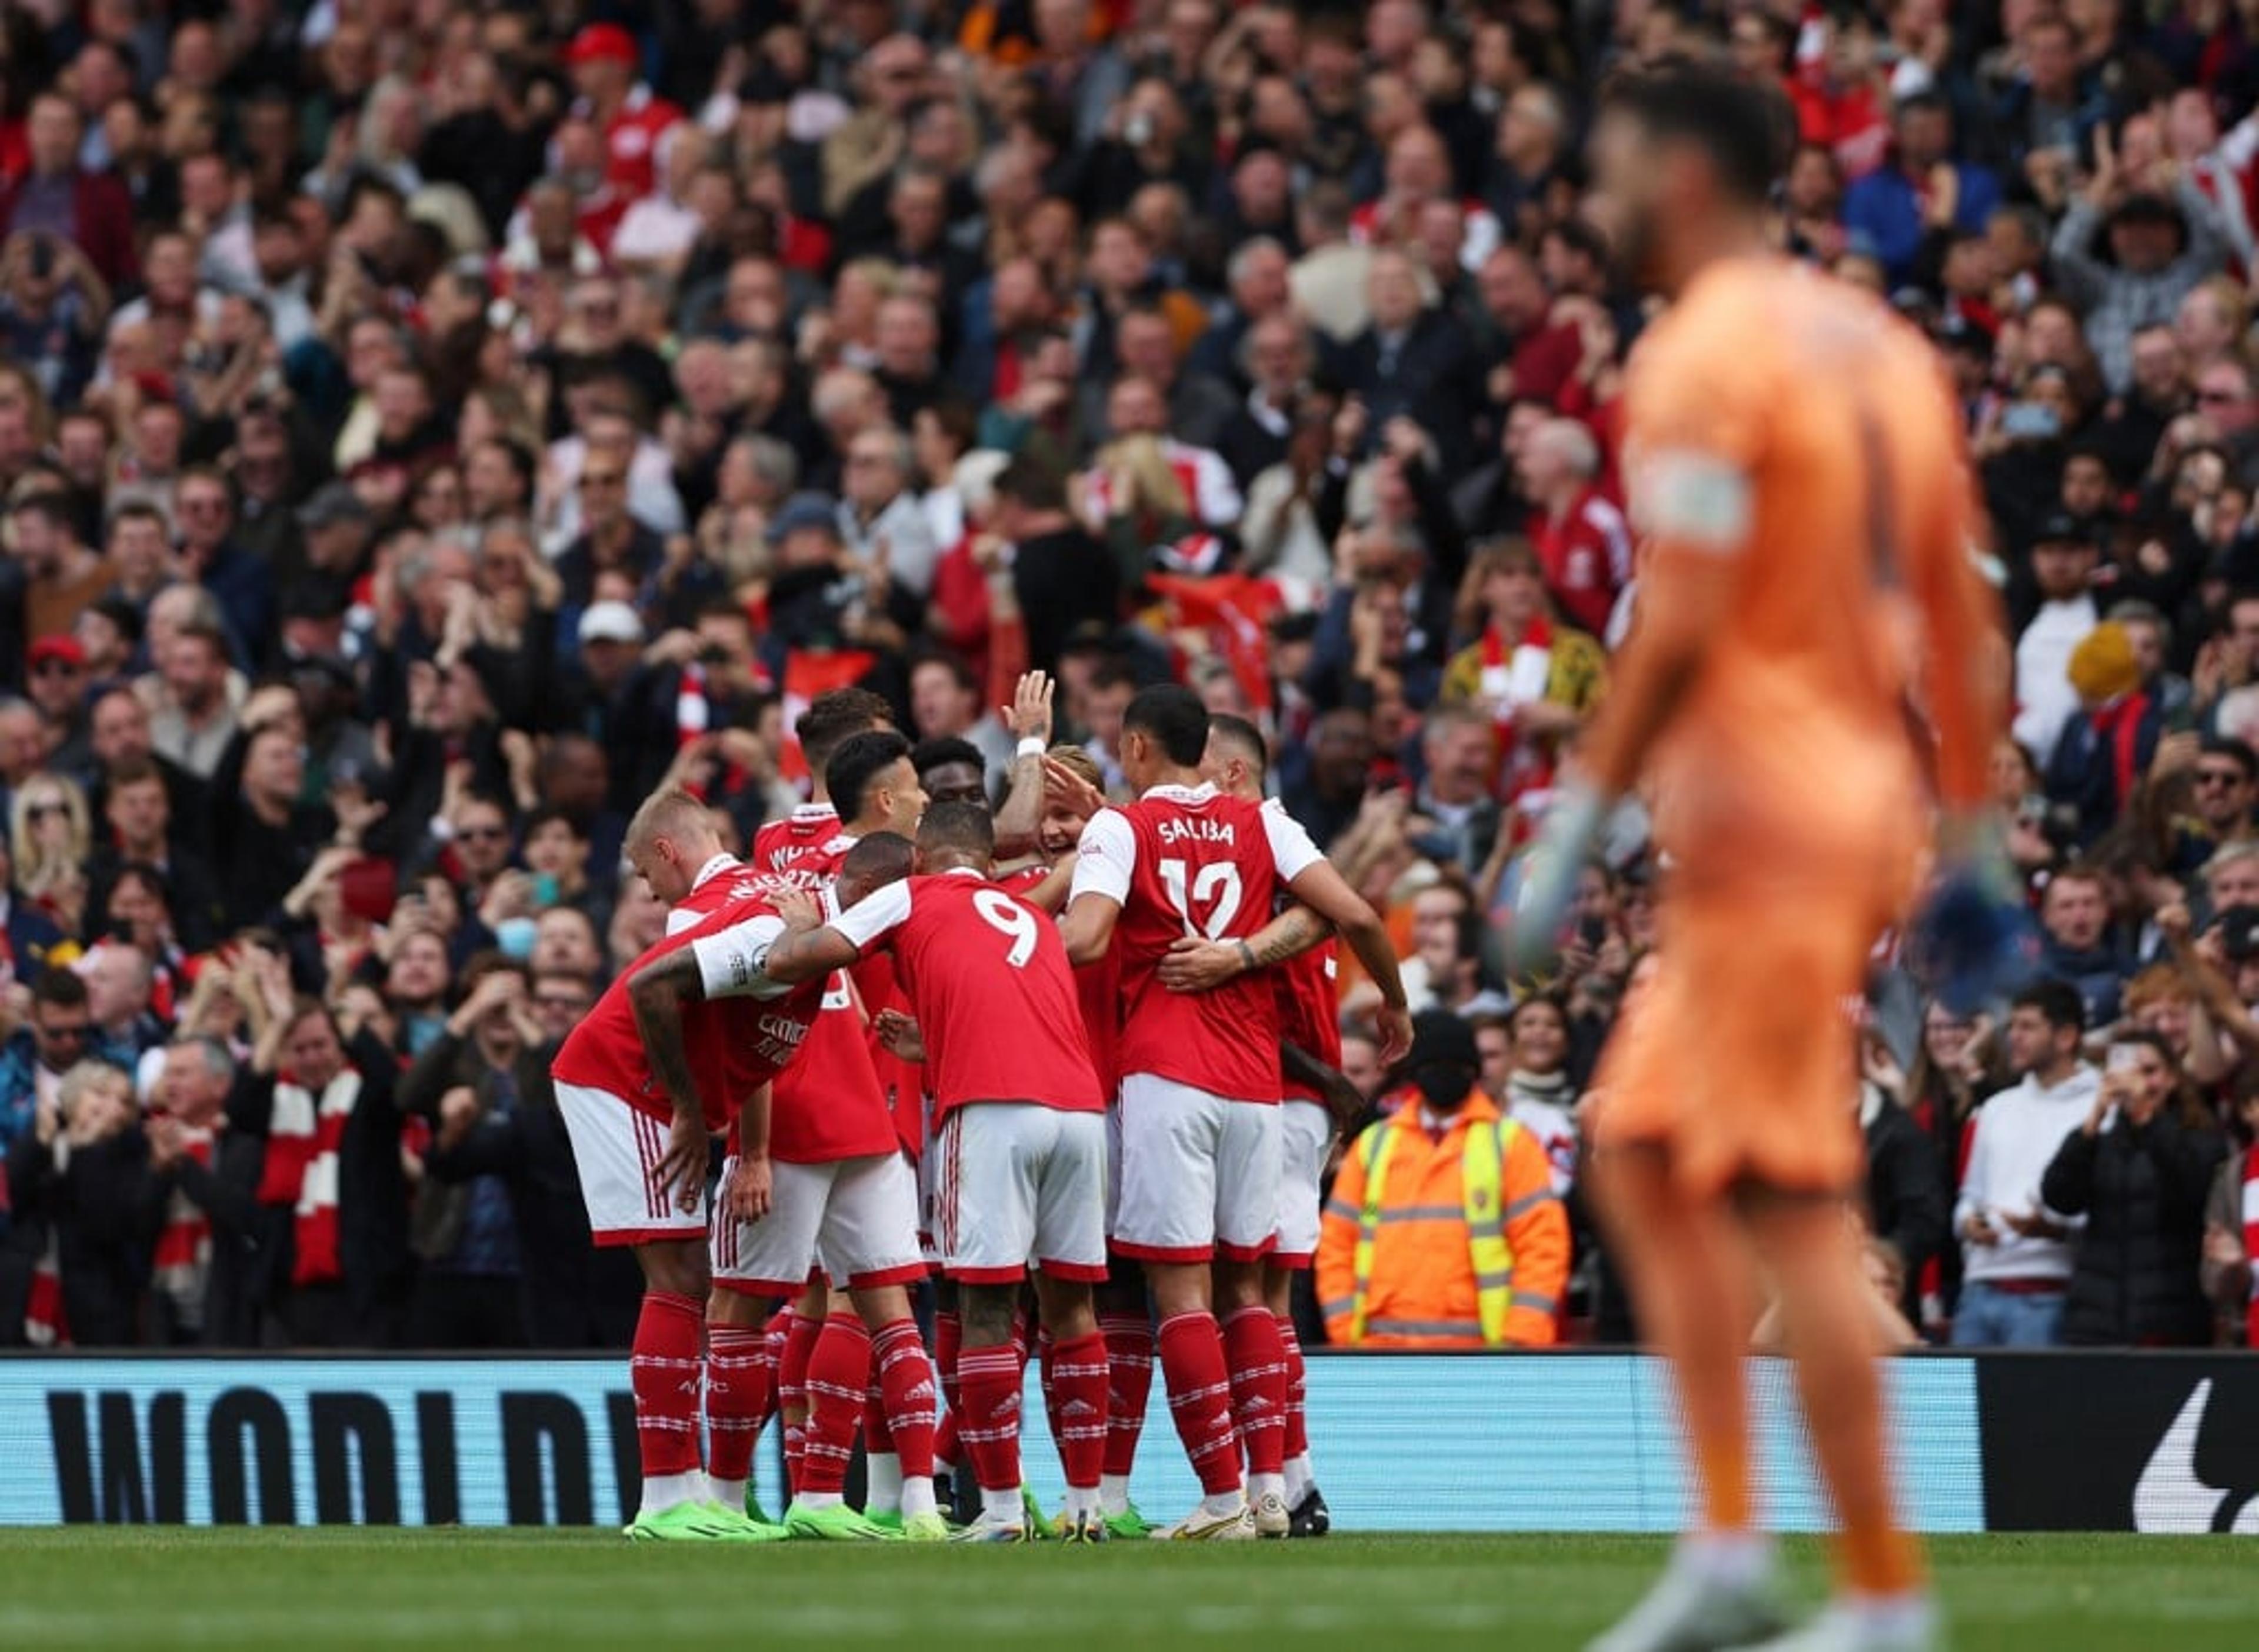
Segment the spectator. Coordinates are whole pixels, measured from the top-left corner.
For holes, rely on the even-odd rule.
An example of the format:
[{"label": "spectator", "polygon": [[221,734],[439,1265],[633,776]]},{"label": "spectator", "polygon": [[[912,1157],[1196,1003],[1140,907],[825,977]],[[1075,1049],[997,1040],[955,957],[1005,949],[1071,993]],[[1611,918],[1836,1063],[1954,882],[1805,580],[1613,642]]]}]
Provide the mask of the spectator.
[{"label": "spectator", "polygon": [[2235,1120],[2237,1133],[2208,1194],[2200,1279],[2206,1297],[2216,1304],[2233,1328],[2227,1341],[2259,1349],[2259,1277],[2255,1277],[2252,1257],[2259,1255],[2259,1088],[2247,1082],[2238,1087]]},{"label": "spectator", "polygon": [[1507,1120],[1478,1085],[1481,1062],[1472,1030],[1457,1016],[1431,1009],[1415,1018],[1415,1040],[1404,1071],[1416,1094],[1394,1115],[1370,1127],[1347,1152],[1328,1203],[1317,1261],[1317,1286],[1329,1341],[1349,1347],[1481,1348],[1551,1346],[1569,1271],[1568,1230],[1543,1150],[1532,1135]]},{"label": "spectator", "polygon": [[1920,1307],[1914,1288],[1932,1258],[1946,1244],[1949,1205],[1933,1143],[1908,1106],[1907,1075],[1871,1033],[1863,1050],[1864,1072],[1857,1105],[1866,1157],[1865,1221],[1871,1241],[1892,1262],[1898,1285],[1889,1299],[1913,1319]]},{"label": "spectator", "polygon": [[848,554],[882,571],[887,580],[921,602],[930,591],[941,550],[930,533],[912,483],[915,460],[909,438],[893,427],[882,426],[859,433],[846,454],[838,523]]},{"label": "spectator", "polygon": [[1558,753],[1597,705],[1606,688],[1606,652],[1593,637],[1553,621],[1538,555],[1521,541],[1507,540],[1475,552],[1461,584],[1453,633],[1474,639],[1446,666],[1441,692],[1445,702],[1473,703],[1490,712],[1505,750],[1502,788],[1509,798],[1549,785]]},{"label": "spectator", "polygon": [[2198,1280],[2206,1201],[2226,1150],[2220,1137],[2191,1103],[2177,1061],[2163,1037],[2135,1030],[2118,1036],[2111,1048],[2108,1070],[2084,1122],[2064,1140],[2045,1172],[2041,1190],[2047,1207],[2069,1216],[2082,1217],[2062,1327],[2062,1341],[2071,1345],[2204,1346],[2212,1341],[2212,1314]]},{"label": "spectator", "polygon": [[211,1036],[185,1036],[167,1049],[146,1126],[150,1175],[160,1219],[153,1258],[152,1292],[155,1342],[246,1349],[258,1343],[257,1302],[265,1285],[260,1244],[265,1233],[257,1197],[264,1161],[260,1141],[230,1127],[228,1109],[237,1080],[237,1063],[225,1046]]},{"label": "spectator", "polygon": [[1932,272],[1942,260],[1942,243],[1956,231],[1979,233],[2000,203],[1999,186],[1988,169],[1956,161],[1952,110],[1947,97],[1930,91],[1899,99],[1892,114],[1892,160],[1853,183],[1843,202],[1843,216],[1856,239],[1881,263],[1893,288]]},{"label": "spectator", "polygon": [[[524,1344],[532,1305],[527,1295],[526,1242],[537,1235],[502,1176],[478,1174],[427,1180],[417,1194],[410,1241],[420,1262],[410,1309],[409,1335],[412,1346],[509,1348]],[[404,1112],[438,1121],[439,1150],[444,1156],[488,1119],[506,1126],[545,1082],[545,1042],[533,1015],[524,965],[489,953],[470,960],[460,977],[460,1000],[439,1036],[424,1050],[400,1083],[399,1101]]]},{"label": "spectator", "polygon": [[2085,1006],[2084,1024],[2099,1028],[2113,1023],[2118,1017],[2120,985],[2127,965],[2114,946],[2106,887],[2099,870],[2090,865],[2073,865],[2057,873],[2049,882],[2042,898],[2041,918],[2046,938],[2042,965],[2049,975],[2077,989]]},{"label": "spectator", "polygon": [[2089,590],[2099,553],[2089,530],[2060,513],[2042,524],[2031,550],[2030,565],[2038,605],[2021,629],[2015,645],[2015,739],[2029,751],[2052,753],[2064,725],[2077,713],[2078,698],[2069,674],[2072,652],[2099,623],[2100,614]]},{"label": "spectator", "polygon": [[2100,1076],[2079,1057],[2086,1015],[2077,990],[2066,983],[2049,979],[2016,996],[2007,1025],[2007,1055],[2020,1083],[1990,1099],[1977,1114],[1953,1221],[1963,1246],[1963,1286],[1951,1330],[1955,1347],[2046,1347],[2061,1342],[2067,1286],[2072,1268],[2077,1217],[2046,1207],[2042,1183],[2059,1149],[2092,1108],[2100,1092]]},{"label": "spectator", "polygon": [[1472,349],[1464,332],[1445,310],[1428,306],[1422,296],[1419,274],[1409,258],[1390,247],[1376,251],[1366,282],[1371,326],[1350,345],[1343,373],[1348,388],[1363,398],[1372,430],[1379,431],[1399,416],[1413,418],[1440,447],[1446,473],[1455,474],[1466,458]]},{"label": "spectator", "polygon": [[2076,822],[2076,841],[2081,848],[2090,847],[2118,820],[2153,763],[2165,725],[2165,708],[2145,689],[2130,631],[2116,622],[2105,622],[2088,633],[2073,649],[2065,671],[2077,701],[2077,711],[2065,720],[2046,771],[2048,797]]},{"label": "spectator", "polygon": [[99,1060],[82,1060],[63,1072],[52,1094],[39,1101],[30,1130],[16,1138],[7,1152],[7,1178],[16,1221],[5,1243],[19,1256],[43,1247],[60,1285],[52,1321],[43,1321],[39,1284],[34,1278],[31,1317],[43,1342],[65,1336],[81,1349],[115,1349],[132,1346],[139,1341],[139,1307],[147,1280],[152,1239],[147,1201],[139,1195],[148,1153],[126,1072]]},{"label": "spectator", "polygon": [[7,188],[0,193],[0,231],[8,234],[44,233],[76,246],[103,282],[114,289],[130,281],[136,274],[133,202],[116,178],[81,164],[85,125],[76,106],[58,92],[35,97],[25,118],[29,168],[19,175],[11,173]]},{"label": "spectator", "polygon": [[[1536,1136],[1550,1166],[1554,1192],[1565,1197],[1576,1180],[1579,1137],[1574,1117],[1578,1091],[1569,1072],[1571,1042],[1567,1008],[1557,997],[1538,993],[1518,1000],[1500,1028],[1506,1036],[1506,1072],[1501,1090],[1493,1095],[1502,1112]],[[1485,1018],[1474,1021],[1479,1046],[1484,1042]]]},{"label": "spectator", "polygon": [[79,542],[72,511],[62,495],[40,491],[20,498],[8,515],[13,552],[26,578],[23,600],[25,629],[34,640],[63,637],[72,630],[77,613],[110,589],[115,573],[100,554]]},{"label": "spectator", "polygon": [[1430,712],[1421,728],[1421,752],[1427,773],[1414,799],[1413,807],[1432,856],[1471,873],[1488,859],[1503,826],[1501,812],[1492,789],[1491,778],[1497,758],[1496,733],[1489,718],[1472,707],[1443,705]]},{"label": "spectator", "polygon": [[310,1348],[387,1348],[400,1341],[409,1288],[408,1204],[393,1057],[365,1030],[346,1044],[329,1008],[291,993],[289,965],[279,953],[258,951],[247,959],[266,1022],[252,1061],[253,1078],[231,1110],[231,1124],[265,1143],[259,1193],[267,1243],[274,1247],[274,1297],[267,1303],[292,1345]]}]

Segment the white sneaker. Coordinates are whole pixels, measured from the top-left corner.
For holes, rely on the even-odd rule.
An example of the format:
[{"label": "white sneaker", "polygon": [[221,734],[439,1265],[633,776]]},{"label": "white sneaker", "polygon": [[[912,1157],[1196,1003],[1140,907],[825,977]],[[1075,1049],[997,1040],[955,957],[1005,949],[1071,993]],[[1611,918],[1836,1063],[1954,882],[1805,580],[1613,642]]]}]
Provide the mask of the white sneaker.
[{"label": "white sneaker", "polygon": [[1291,1513],[1282,1497],[1275,1492],[1266,1492],[1254,1500],[1252,1506],[1253,1519],[1257,1535],[1264,1539],[1284,1539],[1289,1535],[1293,1523]]},{"label": "white sneaker", "polygon": [[1935,1605],[1926,1600],[1906,1611],[1881,1617],[1838,1600],[1805,1626],[1759,1644],[1752,1652],[1943,1652],[1946,1641]]},{"label": "white sneaker", "polygon": [[1152,1535],[1155,1541],[1253,1541],[1258,1535],[1254,1510],[1244,1503],[1228,1513],[1215,1514],[1198,1506],[1182,1520],[1156,1530]]},{"label": "white sneaker", "polygon": [[1769,1575],[1753,1585],[1737,1586],[1716,1581],[1682,1563],[1673,1563],[1634,1611],[1588,1645],[1587,1652],[1715,1652],[1761,1643],[1771,1645],[1787,1624]]}]

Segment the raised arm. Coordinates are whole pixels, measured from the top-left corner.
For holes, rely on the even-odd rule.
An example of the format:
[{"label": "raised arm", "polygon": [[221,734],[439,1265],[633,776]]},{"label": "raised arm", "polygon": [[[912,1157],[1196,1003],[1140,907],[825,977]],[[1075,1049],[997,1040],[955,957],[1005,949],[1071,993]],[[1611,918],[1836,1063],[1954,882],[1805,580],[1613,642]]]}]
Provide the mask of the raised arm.
[{"label": "raised arm", "polygon": [[1008,772],[1006,796],[995,814],[994,857],[1000,864],[1032,853],[1038,845],[1045,790],[1044,756],[1052,736],[1054,686],[1046,673],[1037,671],[1020,675],[1010,707],[1003,709],[1007,722],[1021,747]]}]

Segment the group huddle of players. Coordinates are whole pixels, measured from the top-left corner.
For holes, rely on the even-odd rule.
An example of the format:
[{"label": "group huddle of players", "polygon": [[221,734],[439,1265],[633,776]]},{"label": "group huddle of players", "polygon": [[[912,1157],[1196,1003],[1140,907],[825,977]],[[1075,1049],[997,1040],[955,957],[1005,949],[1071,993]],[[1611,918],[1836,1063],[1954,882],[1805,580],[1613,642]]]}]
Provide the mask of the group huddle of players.
[{"label": "group huddle of players", "polygon": [[[1048,747],[1051,684],[1031,673],[1011,709],[1023,742],[995,814],[976,764],[916,765],[880,700],[852,688],[819,698],[797,726],[818,800],[759,831],[747,860],[731,857],[705,803],[676,789],[650,798],[628,829],[625,857],[669,910],[668,934],[619,977],[557,1053],[553,1072],[596,1243],[635,1246],[647,1284],[631,1364],[644,1479],[638,1540],[1099,1541],[1132,1535],[1217,1541],[1322,1535],[1329,1523],[1301,1428],[1301,1358],[1286,1308],[1292,1271],[1309,1267],[1319,1233],[1319,1182],[1339,1113],[1357,1101],[1339,1077],[1334,936],[1345,938],[1382,987],[1384,1055],[1402,1054],[1409,1030],[1393,949],[1379,919],[1262,788],[1267,758],[1260,732],[1172,686],[1141,693],[1125,717],[1118,762],[1135,802],[1107,808],[1081,752]],[[1186,1518],[1156,1532],[1129,1501],[1129,1480],[1156,1360],[1203,1499]],[[1023,1488],[1019,1408],[1032,1351],[1068,1491],[1063,1512],[1041,1521]],[[773,1414],[782,1419],[790,1505],[774,1525],[746,1497],[755,1442]],[[930,1354],[912,1316],[909,1290],[934,1274],[941,1284]],[[845,1505],[844,1483],[859,1427],[869,1470],[864,1508]],[[950,1466],[967,1524],[953,1527],[937,1504],[936,1463]],[[713,1136],[729,1143],[710,1214],[707,1165]]]}]

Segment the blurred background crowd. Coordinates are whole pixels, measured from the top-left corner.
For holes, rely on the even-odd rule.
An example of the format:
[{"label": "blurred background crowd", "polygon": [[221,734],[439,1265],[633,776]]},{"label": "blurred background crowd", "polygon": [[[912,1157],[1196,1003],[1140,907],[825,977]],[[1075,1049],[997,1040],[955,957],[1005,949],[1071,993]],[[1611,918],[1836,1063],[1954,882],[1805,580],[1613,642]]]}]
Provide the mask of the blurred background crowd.
[{"label": "blurred background crowd", "polygon": [[[662,780],[696,785],[744,835],[805,795],[793,721],[816,694],[853,684],[884,696],[921,758],[1001,782],[1018,673],[1058,676],[1061,728],[1106,786],[1130,694],[1172,677],[1272,734],[1278,793],[1395,928],[1415,1002],[1469,1019],[1490,1098],[1538,1136],[1574,1209],[1579,1093],[1652,945],[1661,858],[1635,804],[1614,819],[1556,977],[1503,980],[1484,939],[1639,602],[1637,547],[1621,509],[1618,397],[1626,354],[1649,317],[1581,210],[1583,130],[1607,76],[1681,53],[1717,51],[1785,95],[1799,137],[1778,203],[1781,245],[1928,330],[1963,403],[2013,639],[2015,726],[1996,757],[2000,819],[2047,934],[2046,982],[1975,1021],[1927,1006],[1884,952],[1862,1086],[1878,1312],[1903,1340],[2140,1344],[2248,1339],[2259,1227],[2259,380],[2250,331],[2259,220],[2259,9],[2241,0],[1806,3],[1801,0],[21,0],[0,9],[0,963],[8,1040],[0,1061],[0,1342],[615,1346],[635,1300],[631,1265],[590,1253],[543,1054],[663,921],[616,853],[625,814]],[[1621,1297],[1580,1219],[1569,1335],[1628,1335]],[[1353,968],[1343,979],[1347,1072],[1378,1107],[1391,1105]]]}]

